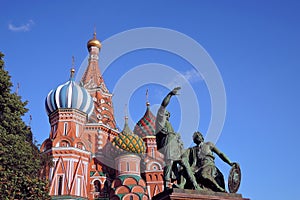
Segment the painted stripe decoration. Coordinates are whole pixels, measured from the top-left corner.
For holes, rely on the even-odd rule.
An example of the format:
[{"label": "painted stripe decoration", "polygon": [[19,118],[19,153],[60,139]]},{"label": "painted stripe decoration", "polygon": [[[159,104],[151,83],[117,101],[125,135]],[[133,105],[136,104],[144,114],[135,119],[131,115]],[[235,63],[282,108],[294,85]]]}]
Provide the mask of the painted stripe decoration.
[{"label": "painted stripe decoration", "polygon": [[71,108],[80,110],[86,113],[87,113],[89,117],[92,113],[94,109],[94,104],[92,98],[86,89],[82,87],[77,84],[72,80],[70,80],[64,84],[60,85],[55,89],[50,91],[47,96],[45,100],[45,105],[46,111],[48,115],[50,114],[59,108]]}]

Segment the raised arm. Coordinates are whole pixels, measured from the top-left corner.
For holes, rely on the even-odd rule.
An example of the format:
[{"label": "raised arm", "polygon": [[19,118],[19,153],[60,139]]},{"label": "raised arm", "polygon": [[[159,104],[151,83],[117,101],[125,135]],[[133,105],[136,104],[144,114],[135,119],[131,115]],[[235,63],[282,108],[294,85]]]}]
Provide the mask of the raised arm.
[{"label": "raised arm", "polygon": [[172,96],[177,94],[177,92],[180,88],[181,87],[176,87],[170,92],[168,94],[163,100],[159,109],[156,116],[156,134],[164,129],[167,118],[166,113],[166,107],[169,103]]},{"label": "raised arm", "polygon": [[222,160],[231,166],[235,163],[232,163],[228,157],[217,148],[214,144],[210,143],[211,148],[213,152],[217,154]]},{"label": "raised arm", "polygon": [[182,87],[177,87],[175,88],[170,92],[168,94],[163,100],[161,104],[161,107],[162,105],[165,109],[166,108],[170,101],[171,97],[177,94],[178,90],[182,89],[180,88]]}]

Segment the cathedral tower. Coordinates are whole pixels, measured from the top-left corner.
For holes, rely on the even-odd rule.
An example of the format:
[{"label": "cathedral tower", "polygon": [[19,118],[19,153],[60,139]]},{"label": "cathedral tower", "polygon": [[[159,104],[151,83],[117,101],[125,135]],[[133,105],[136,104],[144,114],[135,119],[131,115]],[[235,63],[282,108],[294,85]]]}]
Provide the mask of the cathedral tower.
[{"label": "cathedral tower", "polygon": [[99,53],[102,46],[100,42],[96,37],[96,33],[94,33],[94,38],[88,41],[87,46],[89,53],[88,65],[86,70],[82,78],[82,82],[84,87],[89,91],[93,98],[95,108],[89,121],[89,122],[94,123],[101,123],[111,128],[115,129],[116,127],[112,102],[112,94],[108,90],[105,84],[102,76],[100,72],[99,63]]},{"label": "cathedral tower", "polygon": [[45,100],[45,106],[50,125],[50,132],[49,137],[45,140],[41,146],[41,152],[53,160],[53,165],[44,169],[44,176],[49,180],[50,194],[53,199],[130,199],[151,199],[152,196],[163,190],[162,178],[163,156],[157,150],[155,137],[154,133],[155,129],[155,117],[150,110],[149,104],[147,102],[147,109],[144,115],[136,125],[133,133],[129,127],[126,119],[123,131],[120,133],[116,126],[112,101],[112,95],[108,90],[105,84],[99,68],[99,54],[102,45],[94,32],[94,37],[87,44],[89,55],[89,61],[81,80],[80,84],[74,81],[74,76],[75,70],[72,68],[69,80],[50,91]]},{"label": "cathedral tower", "polygon": [[87,172],[91,154],[91,150],[86,137],[83,134],[84,126],[92,112],[94,107],[92,99],[87,90],[74,82],[74,69],[72,69],[70,80],[54,89],[49,92],[45,101],[45,105],[51,127],[50,136],[41,146],[41,151],[46,154],[50,155],[53,158],[54,166],[47,170],[46,176],[50,183],[50,194],[55,200],[55,196],[65,195],[66,196],[77,196],[88,197],[88,192],[86,186],[88,183],[88,176]]},{"label": "cathedral tower", "polygon": [[150,103],[146,101],[146,111],[143,117],[136,124],[134,129],[134,133],[142,137],[144,142],[146,146],[146,151],[143,162],[143,167],[142,176],[147,183],[147,189],[150,199],[156,195],[164,190],[163,181],[163,169],[164,163],[163,156],[157,149],[156,139],[155,132],[155,122],[156,118],[153,114],[150,109]]},{"label": "cathedral tower", "polygon": [[128,125],[127,118],[126,116],[124,127],[122,132],[113,140],[113,144],[115,153],[115,167],[117,170],[117,176],[112,183],[112,188],[110,196],[112,200],[148,200],[149,198],[146,187],[146,183],[141,176],[141,159],[145,152],[145,145],[142,139],[137,135],[132,132]]}]

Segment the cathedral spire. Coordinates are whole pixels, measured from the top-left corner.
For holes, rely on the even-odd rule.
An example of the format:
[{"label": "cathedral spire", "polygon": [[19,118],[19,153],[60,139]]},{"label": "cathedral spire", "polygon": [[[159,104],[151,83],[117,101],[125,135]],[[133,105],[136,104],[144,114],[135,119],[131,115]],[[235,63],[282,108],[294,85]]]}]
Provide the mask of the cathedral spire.
[{"label": "cathedral spire", "polygon": [[122,132],[122,133],[129,134],[133,134],[133,133],[128,124],[128,118],[129,117],[125,116],[124,126]]},{"label": "cathedral spire", "polygon": [[129,127],[128,122],[127,106],[127,105],[126,103],[125,106],[125,110],[124,108],[125,115],[124,126],[122,132],[122,133],[131,134],[133,133]]},{"label": "cathedral spire", "polygon": [[74,65],[75,67],[75,59],[73,55],[72,57],[72,67],[70,73],[70,79],[74,79],[75,69]]},{"label": "cathedral spire", "polygon": [[93,36],[94,34],[94,39],[96,39],[96,25],[94,25],[94,33]]},{"label": "cathedral spire", "polygon": [[112,95],[109,91],[106,86],[99,67],[99,52],[101,48],[101,43],[96,37],[96,32],[94,30],[93,39],[89,40],[87,44],[89,53],[88,65],[82,77],[81,82],[86,89],[88,90],[94,101],[95,108],[92,115],[89,119],[89,122],[98,123],[102,123],[106,125],[111,128],[116,128],[116,124],[115,122],[113,108],[112,99]]},{"label": "cathedral spire", "polygon": [[146,91],[146,104],[147,108],[150,106],[148,92],[148,88]]},{"label": "cathedral spire", "polygon": [[88,66],[82,78],[82,81],[84,85],[88,88],[98,88],[101,86],[104,86],[104,89],[105,90],[107,90],[105,86],[104,85],[104,80],[103,82],[102,76],[100,72],[98,60],[99,60],[99,52],[101,48],[101,44],[99,40],[96,37],[96,32],[94,31],[93,35],[93,39],[90,39],[87,44],[89,55]]}]

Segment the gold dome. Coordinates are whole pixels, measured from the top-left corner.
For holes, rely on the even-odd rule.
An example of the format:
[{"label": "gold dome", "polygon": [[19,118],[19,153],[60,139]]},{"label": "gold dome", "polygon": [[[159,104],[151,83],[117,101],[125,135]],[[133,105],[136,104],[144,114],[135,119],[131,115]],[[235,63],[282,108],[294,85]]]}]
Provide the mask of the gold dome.
[{"label": "gold dome", "polygon": [[99,48],[100,49],[102,45],[101,44],[99,40],[97,39],[96,38],[96,32],[94,32],[94,36],[93,39],[89,40],[87,44],[87,48],[90,49],[91,46],[95,46]]}]

